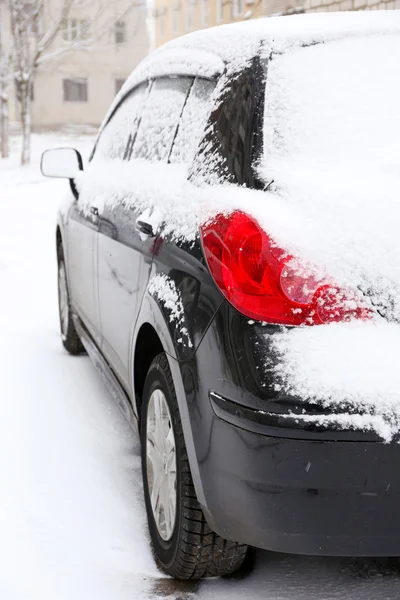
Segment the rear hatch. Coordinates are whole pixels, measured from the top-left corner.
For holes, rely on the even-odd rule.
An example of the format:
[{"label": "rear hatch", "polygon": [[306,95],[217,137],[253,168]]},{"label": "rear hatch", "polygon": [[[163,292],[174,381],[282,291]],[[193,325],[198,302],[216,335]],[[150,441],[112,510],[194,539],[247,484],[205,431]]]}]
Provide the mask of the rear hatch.
[{"label": "rear hatch", "polygon": [[284,325],[278,334],[265,334],[266,362],[274,355],[273,369],[278,396],[300,399],[304,406],[296,410],[296,420],[320,426],[371,431],[388,442],[398,435],[400,423],[400,377],[397,363],[400,349],[400,240],[398,232],[400,220],[400,126],[398,62],[400,38],[396,33],[346,37],[306,46],[298,44],[273,52],[266,66],[266,83],[263,156],[256,168],[267,189],[261,201],[259,191],[231,199],[233,214],[218,217],[203,228],[203,242],[211,271],[224,296],[243,314],[251,319]]}]

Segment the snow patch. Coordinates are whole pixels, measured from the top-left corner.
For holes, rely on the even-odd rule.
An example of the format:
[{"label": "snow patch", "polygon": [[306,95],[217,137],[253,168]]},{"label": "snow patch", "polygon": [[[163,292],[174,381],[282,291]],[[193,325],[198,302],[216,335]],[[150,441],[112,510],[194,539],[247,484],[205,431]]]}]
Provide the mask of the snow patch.
[{"label": "snow patch", "polygon": [[2,566],[0,573],[0,597],[5,600],[71,600],[111,600],[132,600],[152,597],[152,580],[161,576],[154,563],[149,545],[144,504],[142,494],[140,455],[136,437],[105,388],[88,357],[71,357],[63,350],[60,337],[57,304],[55,233],[57,202],[69,188],[68,181],[44,179],[39,171],[40,151],[52,146],[77,146],[85,155],[93,144],[92,138],[34,134],[33,139],[33,165],[19,169],[20,138],[11,138],[11,157],[6,161],[0,161],[1,198],[2,218],[0,222],[0,258],[6,269],[0,271],[1,304],[0,319],[0,469],[3,479],[0,509],[0,551]]},{"label": "snow patch", "polygon": [[169,165],[161,162],[151,163],[145,160],[136,159],[129,161],[119,161],[97,160],[92,162],[87,170],[80,175],[76,182],[80,193],[79,205],[84,214],[89,215],[91,206],[97,207],[101,215],[106,205],[111,208],[120,204],[133,209],[139,213],[145,213],[148,217],[156,212],[158,217],[154,221],[156,235],[162,230],[163,237],[171,236],[171,239],[192,241],[196,239],[198,228],[198,215],[199,203],[193,195],[189,195],[193,190],[187,180],[187,170],[185,166],[174,164]]},{"label": "snow patch", "polygon": [[300,398],[305,401],[342,411],[342,415],[316,416],[300,415],[300,419],[317,422],[322,425],[329,422],[337,424],[340,428],[349,427],[374,430],[387,442],[400,430],[400,371],[398,367],[398,358],[400,354],[400,324],[382,322],[365,322],[335,323],[323,326],[301,327],[283,331],[279,334],[269,337],[272,349],[277,355],[279,360],[274,369],[278,382],[277,386],[282,391]]},{"label": "snow patch", "polygon": [[171,322],[175,321],[182,336],[176,340],[181,344],[186,343],[189,348],[192,348],[193,346],[189,333],[185,324],[185,320],[184,309],[180,293],[176,286],[175,282],[165,274],[157,274],[151,278],[148,287],[148,292],[154,297],[164,304],[165,308],[170,311],[169,318]]}]

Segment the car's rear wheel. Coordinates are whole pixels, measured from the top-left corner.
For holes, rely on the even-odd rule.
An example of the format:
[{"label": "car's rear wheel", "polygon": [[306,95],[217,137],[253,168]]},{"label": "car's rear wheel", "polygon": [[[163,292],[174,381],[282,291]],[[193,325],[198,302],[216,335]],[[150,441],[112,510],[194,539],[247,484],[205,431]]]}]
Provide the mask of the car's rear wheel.
[{"label": "car's rear wheel", "polygon": [[162,353],[154,359],[148,372],[144,387],[141,426],[142,454],[142,465],[145,499],[150,535],[155,557],[160,568],[172,577],[184,580],[229,575],[241,568],[247,553],[247,546],[224,540],[209,528],[197,499],[190,470],[175,391],[166,354]]},{"label": "car's rear wheel", "polygon": [[72,319],[72,315],[70,305],[70,298],[68,288],[66,270],[62,249],[59,247],[58,256],[58,299],[60,326],[62,342],[66,350],[70,353],[74,355],[84,352],[84,348],[80,339],[77,333]]}]

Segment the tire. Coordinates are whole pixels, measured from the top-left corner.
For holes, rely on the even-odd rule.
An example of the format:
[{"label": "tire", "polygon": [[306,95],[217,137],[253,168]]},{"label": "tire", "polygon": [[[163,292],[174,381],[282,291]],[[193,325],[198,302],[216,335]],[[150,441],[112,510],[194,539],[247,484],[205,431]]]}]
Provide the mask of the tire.
[{"label": "tire", "polygon": [[60,326],[61,335],[63,346],[70,354],[75,355],[83,353],[85,351],[81,341],[76,331],[73,321],[70,306],[70,300],[67,282],[66,269],[62,248],[58,247],[58,302]]},{"label": "tire", "polygon": [[[142,467],[145,501],[149,529],[154,556],[159,567],[170,576],[182,580],[197,580],[202,578],[230,575],[240,569],[247,555],[248,546],[224,540],[209,528],[197,499],[190,470],[176,395],[166,354],[162,353],[153,360],[147,375],[144,387],[141,426]],[[175,502],[175,519],[167,519],[166,515],[174,514],[172,508],[163,509],[161,497],[166,498],[161,486],[157,486],[153,459],[148,458],[148,448],[151,456],[163,455],[163,467],[157,472],[165,473],[162,477],[167,478],[170,485],[165,488],[173,497]],[[164,452],[156,452],[157,418],[164,425],[160,430],[165,440]],[[155,512],[152,507],[151,492],[158,488],[159,493],[154,493]],[[172,459],[171,441],[174,437],[175,460]],[[174,465],[175,467],[175,487],[170,484],[174,479]]]}]

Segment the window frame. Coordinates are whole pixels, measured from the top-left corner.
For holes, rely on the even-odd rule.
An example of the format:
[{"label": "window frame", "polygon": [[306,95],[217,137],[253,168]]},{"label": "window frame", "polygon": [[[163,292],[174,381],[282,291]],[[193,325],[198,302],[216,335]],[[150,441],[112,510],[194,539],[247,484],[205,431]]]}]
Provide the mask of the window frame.
[{"label": "window frame", "polygon": [[36,14],[36,18],[34,18],[35,10],[36,6],[28,0],[22,2],[25,15],[26,32],[28,36],[33,37],[37,37],[41,35],[43,31],[43,21],[42,6],[39,6]]},{"label": "window frame", "polygon": [[63,22],[66,26],[60,28],[60,32],[63,40],[70,42],[78,42],[87,40],[89,36],[90,19],[80,19],[71,17],[67,17]]},{"label": "window frame", "polygon": [[[88,77],[65,77],[62,79],[63,89],[63,103],[89,103]],[[68,99],[66,96],[67,86],[66,88],[67,83],[71,84],[80,85],[84,85],[84,89],[85,91],[83,95],[85,99]],[[77,96],[81,95],[78,92]]]},{"label": "window frame", "polygon": [[[187,95],[181,112],[168,155],[168,160],[167,164],[169,164],[169,160],[176,137],[178,131],[179,123],[181,117],[191,90],[196,79],[201,79],[213,82],[217,85],[220,75],[217,77],[208,77],[198,76],[196,73],[181,75],[171,72],[170,73],[162,76],[145,79],[139,81],[125,94],[114,108],[101,128],[96,139],[95,143],[89,158],[89,162],[91,162],[95,156],[99,140],[102,134],[124,102],[142,85],[146,85],[147,92],[145,97],[143,100],[143,107],[145,105],[153,87],[154,82],[158,79],[167,78],[175,79],[183,77],[187,77],[192,79],[192,84]],[[140,126],[142,116],[141,114],[137,121],[137,126],[135,134],[135,139]],[[125,150],[124,156],[127,154],[128,148],[128,141]],[[134,141],[132,147],[133,150]]]},{"label": "window frame", "polygon": [[[200,141],[189,175],[189,181],[198,179],[204,182],[227,182],[255,189],[265,189],[264,185],[260,180],[255,168],[262,154],[263,142],[263,121],[265,96],[267,92],[267,67],[268,59],[264,59],[258,54],[253,57],[250,65],[244,69],[230,75],[229,78],[223,77],[219,89],[220,101],[212,110],[205,129],[206,134]],[[251,92],[247,96],[251,102],[252,109],[250,113],[251,119],[241,128],[245,133],[241,136],[243,155],[249,159],[244,160],[242,166],[238,166],[239,144],[232,153],[231,148],[233,136],[239,137],[239,129],[232,119],[232,107],[235,107],[234,117],[244,112],[236,102],[242,92],[240,78],[247,76],[251,84]],[[218,163],[208,164],[202,159],[196,164],[196,158],[209,155],[214,157],[216,153],[219,158]]]},{"label": "window frame", "polygon": [[185,30],[188,34],[189,33],[193,31],[193,20],[194,6],[192,0],[186,0],[186,15]]},{"label": "window frame", "polygon": [[178,24],[179,18],[179,12],[181,7],[180,4],[175,4],[171,9],[171,33],[175,36],[178,32],[179,28]]},{"label": "window frame", "polygon": [[[140,82],[139,82],[125,94],[118,104],[115,107],[107,120],[103,125],[96,138],[95,144],[89,157],[89,164],[95,157],[99,141],[103,133],[114,117],[118,111],[123,105],[142,85],[146,85],[147,92],[143,100],[143,106],[146,103],[148,95],[151,90],[151,85],[150,80],[146,79]],[[137,120],[137,124],[136,131],[134,136],[135,138],[140,124],[141,118],[141,114]],[[125,149],[123,160],[124,160],[128,149],[129,143],[129,136],[127,142]]]},{"label": "window frame", "polygon": [[[210,82],[214,84],[214,91],[218,83],[218,79],[200,76],[194,76],[192,83],[184,103],[178,122],[171,147],[168,157],[168,164],[171,164],[171,157],[173,153],[176,140],[178,136],[182,121],[183,116],[188,102],[197,82],[205,81]],[[178,160],[175,164],[185,164],[190,165],[197,153],[194,153],[191,159],[188,163],[179,163]],[[211,110],[212,107],[210,107],[207,122],[210,117],[212,111]],[[199,146],[203,136],[200,136],[198,142],[199,140]],[[203,135],[205,131],[204,128]]]},{"label": "window frame", "polygon": [[[166,155],[166,160],[159,160],[154,162],[159,162],[165,164],[169,164],[170,157],[172,152],[173,145],[176,138],[181,118],[196,77],[195,75],[174,75],[172,74],[168,75],[163,75],[149,79],[147,80],[149,84],[148,89],[148,98],[153,91],[154,86],[157,81],[168,79],[172,80],[187,79],[192,79],[189,87],[177,121],[172,138],[170,146]],[[132,155],[137,135],[138,134],[142,119],[141,117],[139,120],[137,131],[130,150],[128,159],[130,159]],[[142,157],[134,157],[136,158],[140,158],[143,160],[150,160]]]},{"label": "window frame", "polygon": [[114,29],[114,42],[117,47],[126,43],[127,35],[126,37],[127,30],[126,25],[126,21],[119,20],[115,22]]},{"label": "window frame", "polygon": [[244,11],[244,1],[242,0],[232,0],[233,14],[233,18],[238,18],[242,16]]},{"label": "window frame", "polygon": [[209,11],[208,0],[200,0],[201,6],[200,4],[201,16],[201,26],[203,27],[207,27],[209,22]]},{"label": "window frame", "polygon": [[167,9],[163,8],[157,11],[157,17],[158,33],[159,37],[164,37],[165,35],[165,20],[166,10]]},{"label": "window frame", "polygon": [[224,10],[223,0],[217,0],[216,5],[216,20],[217,24],[219,24],[223,22],[224,18]]}]

